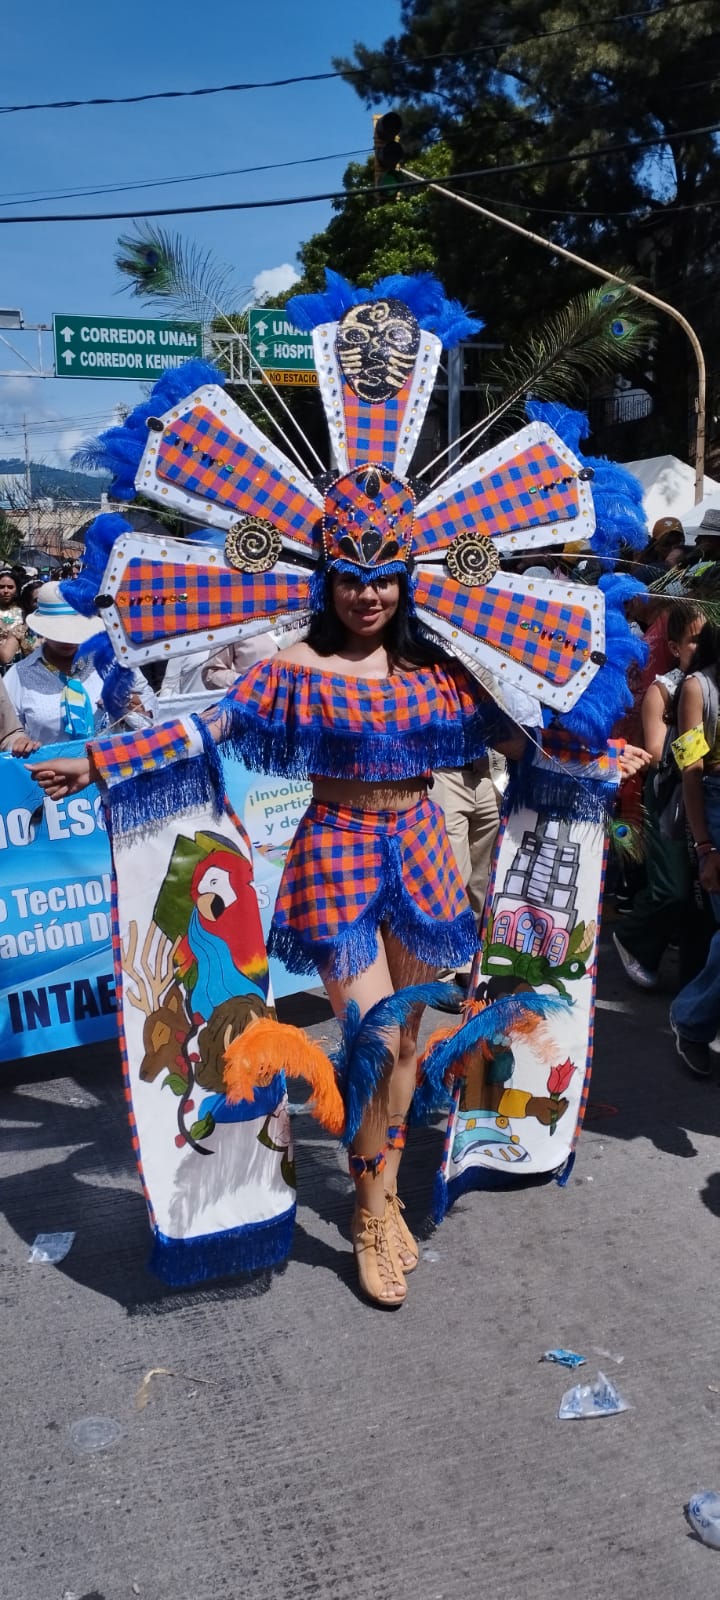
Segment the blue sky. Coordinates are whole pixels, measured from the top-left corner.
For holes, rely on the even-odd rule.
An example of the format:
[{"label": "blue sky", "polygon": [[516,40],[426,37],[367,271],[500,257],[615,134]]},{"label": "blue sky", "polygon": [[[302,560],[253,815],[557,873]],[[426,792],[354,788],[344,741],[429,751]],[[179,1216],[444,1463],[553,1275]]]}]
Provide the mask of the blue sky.
[{"label": "blue sky", "polygon": [[[28,197],[86,186],[170,177],[369,148],[372,118],[351,88],[337,81],[144,105],[33,112],[0,117],[0,208],[5,214],[105,210],[281,196],[339,189],[347,158],[271,172],[190,183],[132,193],[37,202]],[[142,93],[331,70],[332,54],[350,54],[356,38],[372,46],[399,29],[399,0],[364,0],[360,7],[334,0],[268,0],[263,8],[243,0],[213,0],[208,6],[182,0],[161,7],[128,0],[120,7],[76,0],[59,7],[55,0],[5,0],[0,37],[0,104]],[[50,322],[54,312],[142,314],[141,304],[120,290],[113,259],[117,234],[132,223],[20,225],[0,229],[0,306],[21,307],[27,322]],[[21,417],[28,416],[33,459],[64,463],[78,442],[110,420],[115,403],[135,403],[140,387],[120,380],[75,381],[2,378],[2,371],[23,365],[0,343],[0,457],[22,453]],[[250,285],[260,272],[294,261],[299,243],[327,223],[331,206],[323,203],[267,211],[166,219],[165,225],[208,247],[233,268],[239,286]],[[33,358],[29,336],[9,334],[20,351]]]}]

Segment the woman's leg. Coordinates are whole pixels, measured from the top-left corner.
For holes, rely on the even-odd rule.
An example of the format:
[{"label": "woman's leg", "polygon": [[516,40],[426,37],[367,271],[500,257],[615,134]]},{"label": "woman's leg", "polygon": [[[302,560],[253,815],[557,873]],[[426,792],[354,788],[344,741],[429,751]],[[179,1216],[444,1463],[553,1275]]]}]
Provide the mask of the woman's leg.
[{"label": "woman's leg", "polygon": [[[353,1221],[353,1243],[362,1287],[376,1303],[399,1305],[405,1297],[406,1289],[401,1261],[388,1242],[386,1223],[385,1163],[386,1159],[389,1095],[400,1048],[400,1029],[392,1028],[386,1031],[388,1057],[387,1069],[379,1088],[366,1110],[350,1151],[350,1169],[355,1182],[357,1201]],[[382,940],[378,938],[378,956],[371,966],[351,979],[337,980],[321,974],[336,1017],[342,1018],[351,999],[357,1004],[363,1016],[380,1001],[393,995],[393,984]]]}]

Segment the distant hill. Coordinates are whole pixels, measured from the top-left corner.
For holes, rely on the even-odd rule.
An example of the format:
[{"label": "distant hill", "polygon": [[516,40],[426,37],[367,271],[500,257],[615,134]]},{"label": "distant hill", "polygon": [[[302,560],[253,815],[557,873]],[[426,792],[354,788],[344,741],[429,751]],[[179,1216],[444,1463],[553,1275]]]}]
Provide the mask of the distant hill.
[{"label": "distant hill", "polygon": [[[69,500],[94,503],[99,502],[101,494],[109,487],[110,476],[102,473],[93,474],[67,469],[56,468],[39,463],[31,462],[30,466],[33,495],[35,499],[41,498]],[[18,458],[0,459],[0,475],[25,475],[25,462]]]}]

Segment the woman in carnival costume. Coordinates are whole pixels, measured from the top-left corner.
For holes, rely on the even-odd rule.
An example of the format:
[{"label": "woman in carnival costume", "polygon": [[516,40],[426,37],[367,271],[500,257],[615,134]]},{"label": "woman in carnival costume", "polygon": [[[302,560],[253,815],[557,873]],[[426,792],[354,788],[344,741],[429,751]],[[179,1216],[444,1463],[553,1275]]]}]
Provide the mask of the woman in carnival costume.
[{"label": "woman in carnival costume", "polygon": [[[528,428],[424,490],[407,475],[442,350],[479,329],[431,277],[394,278],[360,291],[329,272],[326,295],[298,297],[287,308],[300,327],[312,327],[319,382],[331,436],[335,470],[311,481],[218,388],[218,374],[195,363],[166,376],[123,427],[103,436],[100,459],[116,471],[116,496],[143,495],[227,534],[224,548],[138,538],[120,518],[99,519],[83,575],[63,588],[79,609],[100,611],[121,666],[112,669],[119,690],[127,667],[162,653],[205,648],[273,629],[280,653],[248,670],[213,710],[142,736],[95,740],[85,762],[40,766],[35,776],[54,799],[96,778],[106,791],[116,850],[123,831],[159,824],[197,802],[219,809],[225,792],[216,747],[232,750],[252,769],[313,780],[313,798],[289,848],[268,946],[293,972],[320,973],[344,1034],[335,1067],[344,1102],[343,1133],[358,1194],[352,1230],[361,1287],[381,1307],[399,1307],[419,1254],[397,1196],[397,1178],[417,1076],[416,1040],[421,1008],[438,996],[429,979],[439,967],[463,965],[478,948],[475,924],[437,807],[427,793],[432,767],[464,766],[494,747],[520,763],[513,792],[553,794],[556,807],[575,789],[595,816],[608,802],[621,773],[641,763],[639,752],[605,749],[608,729],[628,701],[624,672],[639,650],[623,619],[622,604],[639,587],[626,579],[604,580],[604,592],[502,573],[500,555],[592,534],[605,552],[636,517],[634,490],[607,462],[590,469],[577,452],[583,418],[554,407],[564,438],[536,414]],[[226,1050],[225,1086],[229,1100],[245,1100],[295,1053],[286,1030],[261,1015]],[[552,1003],[533,996],[502,1011],[504,1024]],[[540,700],[553,727],[542,749]],[[602,752],[600,777],[582,746]],[[529,742],[518,722],[535,726]],[[338,1128],[334,1104],[326,1124]]]}]

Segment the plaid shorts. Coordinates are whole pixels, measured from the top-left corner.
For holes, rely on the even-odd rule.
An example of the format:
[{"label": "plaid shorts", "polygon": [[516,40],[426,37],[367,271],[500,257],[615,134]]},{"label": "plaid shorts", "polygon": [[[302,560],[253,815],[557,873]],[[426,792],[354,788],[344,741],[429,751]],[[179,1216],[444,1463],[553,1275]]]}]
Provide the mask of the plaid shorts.
[{"label": "plaid shorts", "polygon": [[372,812],[312,802],[302,819],[290,847],[276,903],[268,950],[282,959],[291,971],[312,973],[315,969],[330,978],[348,978],[368,968],[378,955],[377,929],[384,925],[419,960],[435,968],[463,964],[478,948],[476,925],[447,835],[442,810],[427,796],[407,811]]}]

